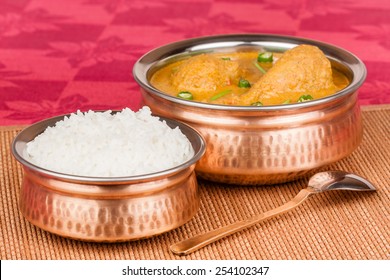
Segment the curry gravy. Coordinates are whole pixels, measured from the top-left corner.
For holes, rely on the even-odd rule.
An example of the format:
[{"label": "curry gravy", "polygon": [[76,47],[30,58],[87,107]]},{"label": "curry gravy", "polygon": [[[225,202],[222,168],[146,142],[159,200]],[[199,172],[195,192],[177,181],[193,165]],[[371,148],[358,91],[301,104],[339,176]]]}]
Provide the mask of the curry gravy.
[{"label": "curry gravy", "polygon": [[[191,100],[200,102],[229,105],[248,106],[253,105],[245,102],[248,92],[254,84],[260,80],[263,76],[267,75],[270,70],[281,57],[284,53],[273,53],[274,62],[257,62],[259,51],[242,51],[231,53],[221,53],[203,54],[204,57],[193,57],[181,60],[164,66],[155,72],[152,76],[150,81],[152,85],[159,90],[169,95],[176,96],[183,91],[192,93]],[[261,105],[276,105],[286,103],[296,103],[299,95],[308,94],[314,99],[333,94],[345,87],[350,83],[349,79],[342,73],[333,67],[331,71],[334,87],[321,89],[314,92],[288,92],[281,94],[262,100],[259,98]],[[250,83],[251,87],[240,87],[239,84],[240,79],[244,79]],[[190,59],[194,60],[191,65]]]}]

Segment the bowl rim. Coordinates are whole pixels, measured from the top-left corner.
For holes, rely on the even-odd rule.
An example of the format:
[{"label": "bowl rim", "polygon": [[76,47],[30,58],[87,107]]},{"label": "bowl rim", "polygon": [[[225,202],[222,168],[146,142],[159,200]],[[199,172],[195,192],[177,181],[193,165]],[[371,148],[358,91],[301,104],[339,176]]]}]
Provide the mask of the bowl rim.
[{"label": "bowl rim", "polygon": [[[155,172],[129,176],[105,177],[78,175],[64,173],[44,168],[33,163],[28,160],[21,154],[24,150],[25,145],[50,126],[54,126],[56,122],[64,119],[74,113],[70,113],[44,119],[26,127],[15,136],[11,144],[11,151],[16,160],[22,164],[23,168],[47,177],[54,179],[82,184],[89,184],[93,183],[100,184],[116,184],[145,182],[157,180],[166,178],[186,169],[197,163],[205,153],[206,147],[206,143],[204,137],[194,128],[180,121],[152,114],[152,116],[158,117],[160,121],[164,121],[172,128],[178,127],[190,142],[194,150],[194,154],[191,158],[180,164],[171,168]],[[116,113],[121,111],[115,110],[107,110],[112,113]],[[199,146],[199,148],[195,150],[194,145]],[[196,143],[194,144],[192,139],[196,139]],[[105,112],[96,110],[95,112]]]},{"label": "bowl rim", "polygon": [[[332,44],[317,40],[294,36],[262,33],[244,33],[240,34],[228,34],[196,37],[169,43],[153,49],[144,54],[137,60],[133,66],[133,76],[135,80],[141,88],[150,93],[171,102],[187,106],[206,109],[217,110],[250,111],[263,111],[286,110],[296,109],[316,106],[352,94],[362,85],[366,78],[367,74],[367,70],[363,61],[351,52]],[[319,47],[327,56],[339,61],[342,64],[350,69],[354,76],[351,82],[348,86],[334,94],[325,97],[312,100],[306,102],[286,104],[261,106],[238,106],[206,103],[182,99],[166,94],[152,86],[147,79],[147,73],[152,67],[162,59],[166,59],[175,55],[193,52],[193,49],[206,49],[219,44],[220,49],[224,43],[227,47],[252,45],[259,46],[264,42],[289,45],[310,44]]]}]

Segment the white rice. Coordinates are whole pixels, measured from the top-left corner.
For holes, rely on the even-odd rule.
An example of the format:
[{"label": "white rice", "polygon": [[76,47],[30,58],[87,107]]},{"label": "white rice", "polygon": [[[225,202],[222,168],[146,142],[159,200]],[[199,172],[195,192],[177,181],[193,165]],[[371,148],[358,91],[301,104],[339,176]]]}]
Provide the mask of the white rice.
[{"label": "white rice", "polygon": [[152,173],[165,170],[179,165],[190,159],[194,153],[192,146],[187,138],[178,127],[172,129],[166,123],[151,115],[149,107],[143,107],[137,113],[127,108],[115,114],[111,114],[111,111],[101,112],[89,111],[85,113],[78,111],[53,126],[48,128],[27,145],[28,160],[39,167],[62,173],[76,175],[98,177],[117,177],[138,175]]}]

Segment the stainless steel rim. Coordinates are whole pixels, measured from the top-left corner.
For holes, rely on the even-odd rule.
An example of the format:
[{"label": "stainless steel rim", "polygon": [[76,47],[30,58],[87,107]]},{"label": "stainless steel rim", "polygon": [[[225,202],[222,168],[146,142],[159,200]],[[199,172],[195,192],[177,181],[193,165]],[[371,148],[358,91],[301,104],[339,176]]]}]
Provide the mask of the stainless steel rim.
[{"label": "stainless steel rim", "polygon": [[14,139],[12,143],[11,150],[15,158],[25,167],[37,173],[57,179],[80,183],[110,183],[114,184],[147,181],[170,176],[188,168],[194,164],[204,155],[206,147],[205,140],[198,131],[184,123],[171,119],[160,117],[160,119],[165,121],[171,128],[178,127],[189,139],[193,146],[195,154],[192,158],[178,166],[158,172],[140,175],[121,177],[93,177],[67,174],[50,170],[37,166],[29,161],[23,156],[23,152],[27,143],[35,138],[39,134],[43,132],[47,127],[52,126],[58,121],[59,121],[70,114],[63,115],[54,117],[40,121],[22,130]]},{"label": "stainless steel rim", "polygon": [[[133,68],[133,75],[137,83],[144,89],[152,94],[175,103],[193,107],[215,110],[254,111],[263,111],[288,110],[315,106],[321,104],[326,103],[331,101],[353,93],[362,85],[366,78],[367,72],[365,65],[357,56],[348,51],[333,45],[319,41],[298,37],[267,34],[232,34],[226,35],[209,36],[189,39],[168,44],[157,48],[150,51],[141,57],[135,64]],[[333,95],[308,102],[289,104],[257,107],[251,106],[236,106],[212,104],[190,101],[174,97],[163,93],[152,86],[147,79],[149,70],[153,68],[158,61],[165,60],[179,54],[190,54],[196,52],[209,50],[215,48],[229,48],[249,46],[253,46],[262,47],[269,50],[285,50],[300,44],[310,44],[318,46],[325,54],[329,58],[342,64],[346,67],[354,74],[351,83],[344,89]]]}]

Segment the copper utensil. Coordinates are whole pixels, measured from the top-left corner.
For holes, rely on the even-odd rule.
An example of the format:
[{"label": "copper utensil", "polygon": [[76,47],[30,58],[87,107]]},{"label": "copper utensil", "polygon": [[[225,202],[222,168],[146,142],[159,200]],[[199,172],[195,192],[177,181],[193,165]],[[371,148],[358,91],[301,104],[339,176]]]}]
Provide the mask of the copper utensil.
[{"label": "copper utensil", "polygon": [[193,157],[184,163],[172,168],[153,173],[123,177],[95,177],[81,176],[61,173],[45,169],[30,162],[26,154],[26,145],[48,127],[53,126],[56,122],[63,120],[64,116],[59,116],[43,120],[26,128],[15,137],[12,146],[13,155],[22,164],[24,175],[20,190],[19,201],[20,211],[27,220],[39,228],[58,235],[79,240],[94,242],[120,242],[148,238],[169,231],[182,225],[190,220],[198,212],[199,202],[198,185],[194,169],[197,161],[203,156],[205,149],[205,142],[199,133],[187,125],[170,119],[162,118],[171,128],[179,128],[190,141],[195,152]]},{"label": "copper utensil", "polygon": [[309,180],[307,188],[303,189],[290,201],[281,206],[271,210],[244,220],[226,226],[188,239],[177,243],[171,246],[170,249],[173,253],[180,255],[186,255],[195,251],[213,242],[263,221],[293,209],[302,203],[305,199],[314,194],[330,190],[341,190],[364,191],[374,191],[376,190],[372,183],[361,177],[360,176],[342,171],[327,171],[315,174]]},{"label": "copper utensil", "polygon": [[[227,34],[189,39],[162,46],[147,53],[136,62],[133,69],[134,78],[140,86],[144,104],[150,107],[154,114],[181,121],[198,130],[204,136],[207,146],[205,154],[196,165],[196,172],[198,176],[210,181],[240,185],[260,185],[281,183],[305,177],[317,170],[348,156],[359,146],[363,133],[363,128],[360,107],[358,101],[358,91],[365,80],[367,71],[363,62],[357,57],[346,50],[318,41],[302,38],[264,34]],[[267,106],[234,106],[197,102],[171,96],[153,87],[150,82],[150,77],[164,65],[203,52],[238,52],[244,50],[264,50],[276,52],[283,52],[300,44],[308,44],[317,46],[324,52],[331,62],[333,69],[342,73],[350,79],[350,85],[333,95],[307,102]]]}]

